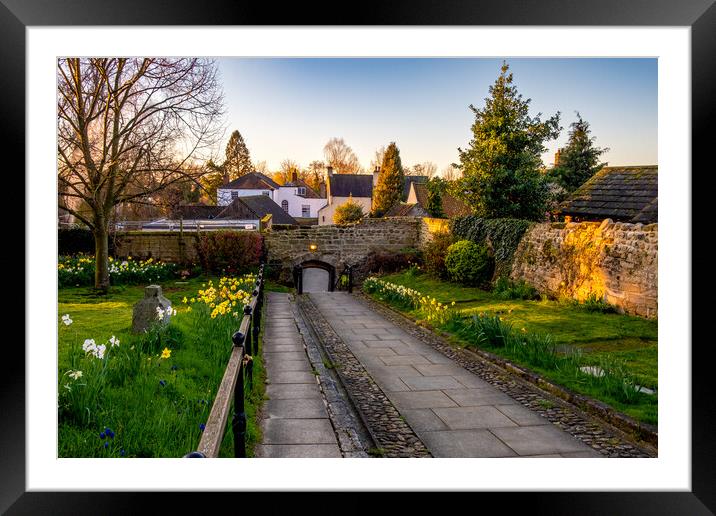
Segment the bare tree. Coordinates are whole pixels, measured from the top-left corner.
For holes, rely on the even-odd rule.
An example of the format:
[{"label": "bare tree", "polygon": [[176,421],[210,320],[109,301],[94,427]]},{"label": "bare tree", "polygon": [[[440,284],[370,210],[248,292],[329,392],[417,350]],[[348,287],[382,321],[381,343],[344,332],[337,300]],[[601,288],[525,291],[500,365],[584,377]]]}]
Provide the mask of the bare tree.
[{"label": "bare tree", "polygon": [[271,174],[270,173],[267,163],[265,160],[255,162],[254,171],[267,175]]},{"label": "bare tree", "polygon": [[427,176],[429,178],[433,177],[437,171],[437,166],[434,162],[427,161],[426,162],[419,164],[414,165],[411,167],[405,169],[405,175],[423,176]]},{"label": "bare tree", "polygon": [[357,174],[363,172],[358,158],[353,151],[351,147],[346,144],[343,138],[334,137],[329,140],[324,147],[324,155],[327,166],[331,166],[337,174]]},{"label": "bare tree", "polygon": [[[217,78],[217,68],[212,60],[198,59],[127,58],[68,58],[58,60],[58,183],[64,193],[58,200],[62,207],[90,228],[94,232],[96,265],[95,288],[105,291],[109,288],[108,255],[108,238],[109,226],[114,207],[120,204],[145,201],[171,184],[188,179],[196,182],[203,169],[184,166],[201,153],[210,150],[222,135],[223,129],[218,123],[223,115],[223,94]],[[89,206],[88,213],[77,210],[78,203]]]},{"label": "bare tree", "polygon": [[324,171],[326,166],[324,162],[319,160],[314,160],[309,164],[307,168],[302,171],[301,177],[314,191],[319,192],[320,186],[324,179]]},{"label": "bare tree", "polygon": [[381,168],[386,149],[384,145],[376,150],[373,158],[370,163],[370,171],[373,172],[377,168]]},{"label": "bare tree", "polygon": [[273,173],[272,178],[273,180],[282,185],[291,181],[292,173],[295,172],[298,174],[301,169],[300,165],[296,161],[287,158],[281,161],[279,171]]},{"label": "bare tree", "polygon": [[455,166],[451,164],[446,166],[442,171],[442,177],[447,181],[454,181],[462,177],[461,171]]}]

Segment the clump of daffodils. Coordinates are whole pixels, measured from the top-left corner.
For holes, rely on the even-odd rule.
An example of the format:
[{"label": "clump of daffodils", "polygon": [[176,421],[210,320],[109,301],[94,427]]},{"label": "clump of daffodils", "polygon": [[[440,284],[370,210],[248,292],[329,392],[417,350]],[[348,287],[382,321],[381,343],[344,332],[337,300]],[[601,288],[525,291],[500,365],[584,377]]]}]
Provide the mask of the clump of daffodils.
[{"label": "clump of daffodils", "polygon": [[256,276],[252,274],[248,274],[238,278],[221,277],[219,281],[218,285],[214,285],[213,280],[203,285],[204,288],[198,291],[196,298],[192,297],[189,301],[186,297],[182,300],[185,304],[202,303],[208,306],[211,310],[210,317],[213,319],[220,316],[229,315],[238,318],[239,314],[243,313],[243,307],[249,304],[251,297],[251,292],[255,284]]},{"label": "clump of daffodils", "polygon": [[364,289],[369,293],[375,295],[380,299],[397,303],[413,309],[419,310],[427,321],[437,324],[443,324],[451,317],[450,308],[455,306],[454,301],[449,304],[440,302],[435,298],[425,295],[414,289],[378,279],[379,278],[371,277],[364,281]]}]

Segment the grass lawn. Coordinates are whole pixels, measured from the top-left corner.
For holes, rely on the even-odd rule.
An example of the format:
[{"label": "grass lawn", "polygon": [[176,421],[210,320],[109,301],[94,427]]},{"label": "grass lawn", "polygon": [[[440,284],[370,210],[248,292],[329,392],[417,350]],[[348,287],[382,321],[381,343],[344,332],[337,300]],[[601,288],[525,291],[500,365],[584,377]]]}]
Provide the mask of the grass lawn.
[{"label": "grass lawn", "polygon": [[[88,410],[80,416],[60,418],[58,456],[64,457],[179,457],[197,448],[202,432],[200,425],[206,422],[231,349],[230,334],[238,328],[239,321],[228,315],[210,319],[200,319],[200,310],[208,308],[197,303],[192,313],[187,311],[181,299],[193,297],[210,278],[201,277],[183,281],[169,280],[162,283],[163,293],[178,311],[159,341],[149,350],[147,338],[131,334],[132,307],[144,296],[144,286],[112,287],[108,295],[99,297],[86,287],[65,288],[58,290],[58,318],[68,313],[74,322],[69,327],[59,322],[58,365],[60,390],[77,385],[72,395],[86,395]],[[265,376],[260,357],[254,358],[254,388],[247,396],[247,449],[249,453],[259,437],[254,415],[263,401]],[[97,344],[106,343],[113,335],[121,341],[118,348],[107,347],[108,358],[104,361],[83,357],[80,348],[85,339],[94,339]],[[230,429],[222,446],[221,456],[234,456]],[[83,370],[83,377],[73,381],[65,373],[71,370]],[[105,426],[113,430],[114,438],[99,437]],[[166,347],[171,350],[170,358],[161,358],[157,355]],[[105,380],[102,384],[92,380],[101,374]]]},{"label": "grass lawn", "polygon": [[[579,349],[582,353],[582,360],[585,365],[597,365],[605,357],[624,361],[626,370],[635,377],[638,384],[654,390],[658,388],[657,349],[658,325],[657,321],[627,315],[590,312],[565,302],[551,301],[504,300],[489,292],[435,279],[425,274],[416,275],[398,273],[381,277],[382,280],[412,288],[443,303],[456,302],[455,307],[465,314],[499,315],[517,331],[524,329],[529,333],[550,334],[559,350]],[[653,424],[657,424],[657,395],[639,395],[636,402],[628,404],[598,393],[585,378],[531,367],[535,371],[577,392],[596,397],[638,420]],[[409,313],[415,318],[420,318],[420,313],[416,310]],[[499,349],[489,348],[490,352],[501,354]]]}]

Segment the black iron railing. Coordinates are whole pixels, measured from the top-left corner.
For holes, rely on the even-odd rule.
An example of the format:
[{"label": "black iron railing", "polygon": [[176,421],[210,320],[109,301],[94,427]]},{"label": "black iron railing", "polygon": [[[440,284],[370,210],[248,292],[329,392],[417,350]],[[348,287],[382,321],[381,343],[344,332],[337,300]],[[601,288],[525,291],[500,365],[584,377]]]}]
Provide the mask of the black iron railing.
[{"label": "black iron railing", "polygon": [[261,265],[249,304],[245,306],[242,320],[238,331],[232,335],[232,350],[229,361],[217,393],[197,450],[186,454],[185,458],[211,458],[218,457],[221,444],[224,437],[228,421],[228,417],[233,405],[233,415],[231,423],[234,440],[234,456],[240,458],[246,457],[246,438],[245,391],[253,389],[253,357],[258,351],[260,326],[263,303],[263,265]]}]

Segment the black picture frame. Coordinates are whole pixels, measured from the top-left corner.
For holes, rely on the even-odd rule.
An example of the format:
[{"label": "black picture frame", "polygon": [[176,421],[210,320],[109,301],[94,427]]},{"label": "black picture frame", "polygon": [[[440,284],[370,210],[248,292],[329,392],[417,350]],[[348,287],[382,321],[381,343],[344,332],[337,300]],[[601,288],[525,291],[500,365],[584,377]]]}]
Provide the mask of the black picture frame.
[{"label": "black picture frame", "polygon": [[[25,149],[25,85],[25,29],[30,26],[148,25],[393,25],[684,26],[691,27],[692,113],[692,168],[692,204],[692,236],[709,234],[706,196],[711,192],[702,184],[704,175],[713,174],[713,160],[706,162],[709,145],[713,146],[716,109],[713,94],[716,81],[716,7],[713,0],[602,0],[598,2],[555,0],[528,2],[518,0],[462,1],[403,0],[372,5],[368,2],[345,4],[345,14],[322,3],[279,4],[223,0],[211,2],[127,0],[112,2],[92,0],[0,0],[0,101],[3,117],[0,133],[7,149]],[[712,514],[716,509],[716,449],[713,436],[716,399],[709,356],[711,337],[698,342],[696,329],[704,328],[713,303],[698,303],[692,289],[692,317],[692,328],[684,328],[684,335],[697,345],[692,346],[692,491],[686,492],[485,493],[479,496],[509,498],[509,509],[523,508],[537,514]],[[6,358],[13,366],[3,368],[0,439],[0,510],[12,514],[61,513],[84,514],[119,514],[141,512],[144,495],[136,493],[51,493],[25,492],[25,350],[5,346]],[[202,493],[201,497],[169,493],[159,496],[171,507],[189,508],[207,495],[212,496],[212,505],[236,499],[234,494]],[[692,271],[712,269],[706,257],[692,254]],[[22,157],[14,170],[24,169],[24,153],[15,153]],[[696,178],[701,187],[693,188]],[[21,214],[25,206],[16,206]]]}]

